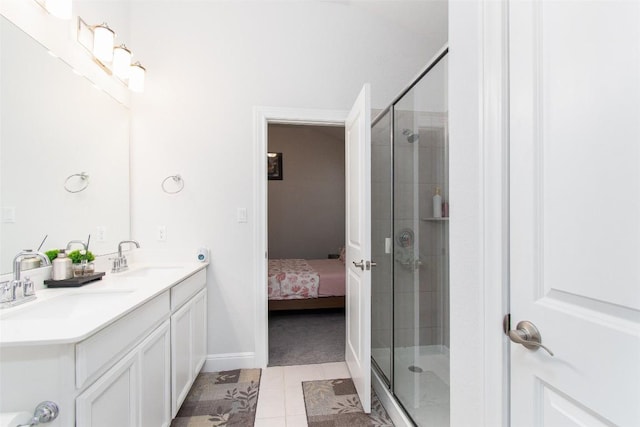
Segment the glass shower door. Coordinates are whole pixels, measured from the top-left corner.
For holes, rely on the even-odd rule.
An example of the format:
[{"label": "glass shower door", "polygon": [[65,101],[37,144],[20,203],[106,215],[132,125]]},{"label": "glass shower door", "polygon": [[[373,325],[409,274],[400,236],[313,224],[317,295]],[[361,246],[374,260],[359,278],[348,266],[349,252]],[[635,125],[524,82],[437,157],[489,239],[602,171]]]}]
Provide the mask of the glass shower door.
[{"label": "glass shower door", "polygon": [[419,426],[449,426],[449,356],[448,217],[448,202],[446,68],[448,58],[444,57],[404,95],[394,104],[393,115],[393,238],[394,248],[393,271],[393,391],[400,403]]},{"label": "glass shower door", "polygon": [[389,388],[392,380],[392,338],[393,292],[392,227],[392,160],[391,135],[392,113],[390,109],[377,116],[372,126],[371,139],[372,152],[371,189],[372,216],[371,218],[372,258],[378,265],[372,270],[372,324],[371,328],[372,352],[372,361],[384,378]]}]

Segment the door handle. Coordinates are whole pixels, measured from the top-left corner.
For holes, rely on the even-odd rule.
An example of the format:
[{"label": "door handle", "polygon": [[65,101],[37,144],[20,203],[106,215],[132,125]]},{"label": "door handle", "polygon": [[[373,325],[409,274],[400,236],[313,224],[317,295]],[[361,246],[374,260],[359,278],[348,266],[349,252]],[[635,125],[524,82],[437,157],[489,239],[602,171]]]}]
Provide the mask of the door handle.
[{"label": "door handle", "polygon": [[550,356],[554,356],[554,353],[547,347],[541,343],[541,337],[540,333],[533,323],[529,321],[520,321],[517,325],[515,330],[508,330],[505,316],[505,334],[509,337],[512,342],[520,344],[529,349],[533,350],[537,350],[538,348],[542,348],[548,352]]},{"label": "door handle", "polygon": [[359,268],[364,271],[365,267],[364,260],[358,261],[360,262],[353,261],[353,265],[357,268]]}]

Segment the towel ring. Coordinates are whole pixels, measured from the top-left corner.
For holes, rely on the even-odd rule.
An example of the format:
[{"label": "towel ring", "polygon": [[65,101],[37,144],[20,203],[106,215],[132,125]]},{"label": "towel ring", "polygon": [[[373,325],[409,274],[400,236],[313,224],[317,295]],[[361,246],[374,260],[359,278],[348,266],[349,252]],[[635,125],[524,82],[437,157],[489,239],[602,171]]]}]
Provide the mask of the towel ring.
[{"label": "towel ring", "polygon": [[[84,191],[88,187],[89,183],[89,176],[85,171],[80,173],[72,174],[66,178],[64,184],[64,188],[67,192],[72,193],[78,193]],[[73,190],[69,187],[70,180],[75,177],[79,177],[81,181],[80,188]]]},{"label": "towel ring", "polygon": [[[184,187],[184,181],[180,175],[176,173],[176,175],[166,177],[162,182],[161,186],[163,191],[168,194],[174,194],[178,193],[182,191]],[[177,188],[173,191],[168,190],[166,185],[169,180],[173,181]]]}]

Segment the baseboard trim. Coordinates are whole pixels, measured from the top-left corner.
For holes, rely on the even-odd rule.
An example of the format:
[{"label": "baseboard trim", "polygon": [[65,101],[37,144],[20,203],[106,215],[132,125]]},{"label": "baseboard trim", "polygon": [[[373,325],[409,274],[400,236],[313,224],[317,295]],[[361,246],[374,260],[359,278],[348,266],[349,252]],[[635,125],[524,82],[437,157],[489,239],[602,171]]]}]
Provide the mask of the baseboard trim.
[{"label": "baseboard trim", "polygon": [[372,375],[372,383],[375,393],[396,427],[413,427],[415,425],[408,417],[392,395],[390,391],[373,367],[371,371]]},{"label": "baseboard trim", "polygon": [[256,360],[256,356],[255,352],[244,352],[242,353],[235,353],[213,354],[207,355],[202,371],[205,372],[214,372],[227,370],[256,368],[260,367]]}]

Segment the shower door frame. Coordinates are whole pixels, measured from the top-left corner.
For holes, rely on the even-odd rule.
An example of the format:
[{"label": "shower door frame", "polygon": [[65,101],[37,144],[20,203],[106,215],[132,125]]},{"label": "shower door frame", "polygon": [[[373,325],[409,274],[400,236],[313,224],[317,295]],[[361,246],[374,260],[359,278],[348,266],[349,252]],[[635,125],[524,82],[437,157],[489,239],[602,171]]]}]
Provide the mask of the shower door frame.
[{"label": "shower door frame", "polygon": [[[448,57],[449,51],[449,47],[446,43],[433,57],[427,64],[411,81],[392,101],[388,106],[383,109],[372,119],[371,124],[372,127],[382,119],[386,114],[390,114],[390,142],[389,146],[391,163],[391,174],[390,179],[392,183],[394,179],[395,165],[394,157],[395,139],[395,107],[400,100],[406,95],[435,67],[443,60]],[[400,402],[395,392],[395,365],[394,361],[395,353],[395,329],[394,324],[395,293],[392,288],[391,296],[392,314],[390,358],[390,374],[388,379],[384,374],[384,372],[372,357],[372,367],[375,373],[386,386],[387,389],[393,397],[394,401],[388,403],[398,407],[405,413],[396,415],[400,418],[392,417],[394,421],[407,423],[408,420],[400,419],[406,417],[411,418],[403,403]],[[394,206],[395,196],[394,187],[392,184],[391,189],[391,229],[392,241],[394,240],[395,232],[395,223]],[[391,262],[392,279],[395,277],[395,262]],[[446,150],[445,162],[449,160],[448,150]],[[445,133],[451,128],[447,123]],[[450,329],[450,336],[453,335],[453,329]],[[392,259],[394,256],[394,251],[392,250]],[[452,305],[450,298],[449,305]],[[392,244],[392,248],[396,246]]]}]

